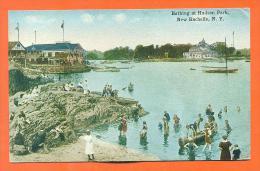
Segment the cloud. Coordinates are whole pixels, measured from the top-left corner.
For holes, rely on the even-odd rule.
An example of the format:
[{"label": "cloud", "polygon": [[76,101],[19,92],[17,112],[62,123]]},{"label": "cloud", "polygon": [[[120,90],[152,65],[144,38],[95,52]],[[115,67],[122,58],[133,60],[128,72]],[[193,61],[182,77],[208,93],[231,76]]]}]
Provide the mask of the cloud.
[{"label": "cloud", "polygon": [[84,14],[83,14],[80,16],[83,22],[88,23],[92,23],[94,20],[94,16],[87,13],[86,13]]},{"label": "cloud", "polygon": [[56,19],[52,18],[46,18],[45,16],[37,15],[28,15],[26,16],[25,17],[25,21],[28,23],[52,23],[56,21]]},{"label": "cloud", "polygon": [[120,23],[125,21],[126,19],[126,15],[122,13],[118,13],[120,14],[116,14],[114,17],[114,19],[115,21]]}]

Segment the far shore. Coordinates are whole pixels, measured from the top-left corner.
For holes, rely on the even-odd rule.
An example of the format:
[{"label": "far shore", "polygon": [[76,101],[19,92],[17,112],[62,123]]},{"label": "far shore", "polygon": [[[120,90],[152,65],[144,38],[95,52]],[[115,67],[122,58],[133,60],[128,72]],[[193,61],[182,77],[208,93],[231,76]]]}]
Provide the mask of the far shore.
[{"label": "far shore", "polygon": [[85,143],[81,136],[75,143],[70,144],[51,149],[51,151],[47,153],[46,152],[36,153],[32,153],[25,155],[15,155],[10,152],[10,161],[13,162],[70,162],[106,162],[137,161],[158,161],[160,160],[157,156],[150,154],[143,153],[139,151],[127,148],[116,144],[108,143],[100,139],[94,138],[94,142],[95,160],[89,161],[87,156],[88,155],[84,154]]},{"label": "far shore", "polygon": [[[168,58],[158,57],[158,58],[140,59],[136,59],[132,60],[128,59],[89,59],[89,61],[121,61],[125,61],[142,62],[221,62],[226,59],[224,57],[218,58],[200,59],[196,59],[194,58],[190,59],[181,57],[175,58]],[[250,57],[246,56],[236,57],[238,56],[229,56],[231,57],[227,57],[229,61],[238,60],[250,60]]]}]

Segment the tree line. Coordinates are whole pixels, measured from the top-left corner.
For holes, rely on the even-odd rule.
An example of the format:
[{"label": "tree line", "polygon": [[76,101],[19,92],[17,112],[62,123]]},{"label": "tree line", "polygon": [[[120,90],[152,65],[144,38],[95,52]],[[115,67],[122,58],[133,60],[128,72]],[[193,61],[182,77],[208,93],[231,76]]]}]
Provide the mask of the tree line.
[{"label": "tree line", "polygon": [[[116,60],[142,60],[156,58],[182,58],[184,52],[188,52],[189,50],[193,45],[189,44],[172,44],[168,43],[161,46],[157,45],[150,45],[146,46],[142,45],[137,45],[134,50],[128,47],[129,46],[123,47],[117,47],[106,51],[102,54],[98,51],[99,52],[92,51],[88,53],[88,59],[95,59]],[[239,56],[241,53],[237,51],[234,47],[226,47],[225,44],[218,44],[215,46],[210,46],[211,50],[212,50],[216,51],[219,55],[220,56],[224,57],[225,55],[228,56]]]},{"label": "tree line", "polygon": [[189,51],[189,50],[192,45],[190,44],[173,45],[169,43],[161,46],[157,45],[155,47],[153,44],[148,46],[138,45],[133,49],[132,49],[128,47],[117,47],[113,49],[104,52],[104,59],[108,60],[115,59],[124,60],[124,59],[128,60],[137,59],[144,60],[142,59],[157,58],[178,58],[183,57],[183,52],[185,52]]}]

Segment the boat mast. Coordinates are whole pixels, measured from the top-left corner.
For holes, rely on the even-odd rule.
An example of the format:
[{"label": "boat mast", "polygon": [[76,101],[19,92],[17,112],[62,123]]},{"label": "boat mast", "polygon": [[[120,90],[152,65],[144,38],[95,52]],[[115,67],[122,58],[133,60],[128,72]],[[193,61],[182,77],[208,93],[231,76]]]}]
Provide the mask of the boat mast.
[{"label": "boat mast", "polygon": [[227,64],[227,59],[226,46],[226,36],[225,38],[225,50],[224,55],[225,53],[226,66],[226,71],[228,67]]}]

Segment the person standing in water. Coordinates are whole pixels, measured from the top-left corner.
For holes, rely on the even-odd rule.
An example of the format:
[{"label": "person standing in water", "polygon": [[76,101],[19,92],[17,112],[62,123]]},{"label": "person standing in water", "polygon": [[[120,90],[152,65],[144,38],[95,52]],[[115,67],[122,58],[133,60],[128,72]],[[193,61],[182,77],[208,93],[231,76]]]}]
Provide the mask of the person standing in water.
[{"label": "person standing in water", "polygon": [[212,109],[211,104],[209,104],[206,109],[206,115],[213,115],[214,113]]},{"label": "person standing in water", "polygon": [[212,144],[211,134],[212,134],[208,124],[206,126],[205,132],[204,130],[205,134],[205,144],[203,148],[203,150],[204,152],[207,147],[208,147],[209,151],[211,151],[211,142]]},{"label": "person standing in water", "polygon": [[225,128],[224,128],[226,131],[227,136],[231,133],[232,129],[230,125],[229,124],[228,120],[225,120]]},{"label": "person standing in water", "polygon": [[168,122],[166,116],[164,116],[163,119],[163,125],[164,131],[164,135],[168,135],[169,133],[169,127]]},{"label": "person standing in water", "polygon": [[200,131],[200,124],[203,120],[202,115],[201,117],[201,113],[198,114],[198,119],[195,121],[196,123],[197,130]]},{"label": "person standing in water", "polygon": [[196,154],[196,150],[198,147],[194,142],[190,136],[188,139],[189,142],[184,146],[187,150],[188,158],[190,161],[194,161],[195,159]]},{"label": "person standing in water", "polygon": [[221,151],[220,160],[231,160],[231,158],[230,149],[232,145],[230,141],[228,141],[227,137],[225,134],[222,138],[222,141],[220,142],[219,147]]},{"label": "person standing in water", "polygon": [[166,111],[164,111],[164,117],[166,117],[168,123],[170,120],[170,116],[168,112]]},{"label": "person standing in water", "polygon": [[143,143],[147,142],[147,132],[148,128],[146,122],[147,121],[143,121],[143,125],[142,129],[140,133],[140,139],[141,143]]},{"label": "person standing in water", "polygon": [[237,112],[240,113],[241,109],[240,110],[240,106],[237,106]]},{"label": "person standing in water", "polygon": [[87,130],[87,134],[84,138],[85,142],[85,153],[88,157],[88,160],[93,160],[95,159],[94,154],[93,143],[93,139],[91,135],[90,130]]},{"label": "person standing in water", "polygon": [[232,160],[236,160],[240,159],[241,150],[239,148],[237,144],[235,144],[233,150],[232,154],[233,154]]},{"label": "person standing in water", "polygon": [[126,135],[127,129],[127,120],[125,114],[123,114],[121,122],[122,127],[121,134],[122,135]]},{"label": "person standing in water", "polygon": [[228,110],[227,106],[224,106],[224,111],[226,115],[228,111]]},{"label": "person standing in water", "polygon": [[177,114],[174,114],[173,118],[174,126],[177,127],[178,127],[180,123],[180,119]]}]

